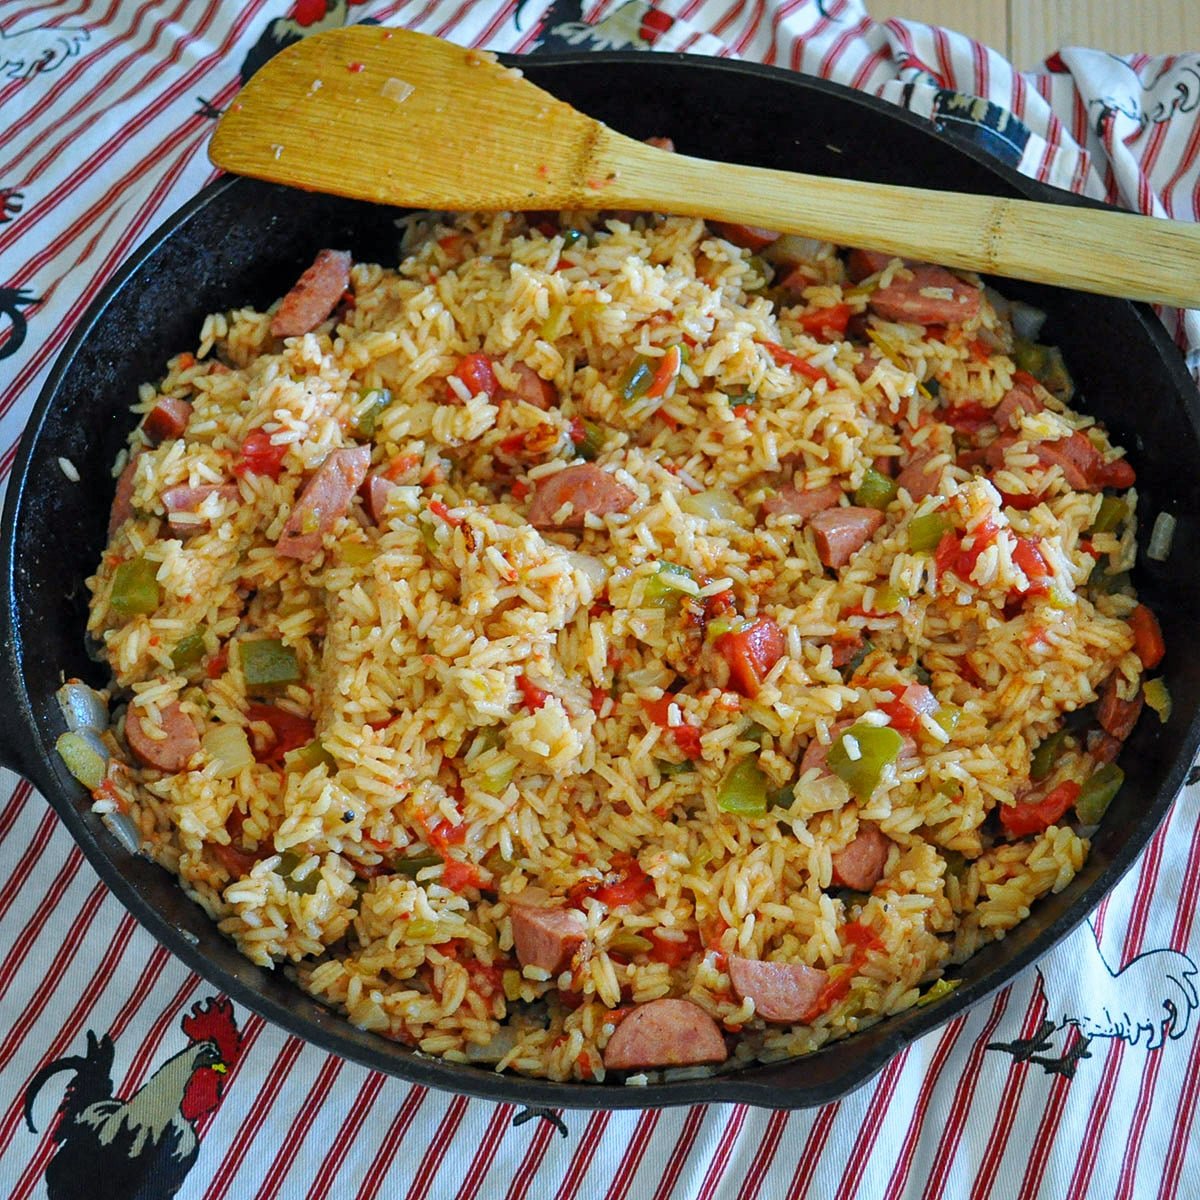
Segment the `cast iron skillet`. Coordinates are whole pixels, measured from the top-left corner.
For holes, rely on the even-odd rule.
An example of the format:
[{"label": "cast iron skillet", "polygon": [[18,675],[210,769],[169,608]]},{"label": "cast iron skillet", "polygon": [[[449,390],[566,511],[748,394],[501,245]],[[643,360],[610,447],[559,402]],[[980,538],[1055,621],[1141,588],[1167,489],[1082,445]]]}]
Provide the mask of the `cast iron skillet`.
[{"label": "cast iron skillet", "polygon": [[[52,747],[63,726],[52,695],[65,673],[102,686],[107,680],[84,653],[85,579],[99,559],[114,486],[109,468],[134,421],[128,410],[139,382],[159,377],[169,355],[194,346],[204,314],[247,303],[266,305],[285,291],[321,246],[349,247],[357,259],[396,262],[395,211],[228,178],[215,182],[150,236],[93,304],[58,361],[31,416],[7,493],[0,550],[0,761],[27,776],[50,801],[101,877],[150,932],[187,964],[238,1002],[327,1050],[423,1085],[523,1103],[575,1108],[638,1107],[735,1100],[774,1108],[825,1104],[865,1082],[906,1045],[1002,986],[1072,929],[1128,869],[1168,810],[1200,742],[1200,653],[1194,645],[1193,619],[1200,606],[1200,451],[1197,394],[1177,351],[1148,307],[1006,282],[1002,290],[1051,312],[1046,339],[1061,345],[1082,393],[1081,407],[1103,419],[1137,464],[1143,546],[1154,514],[1165,506],[1180,519],[1168,563],[1141,562],[1137,586],[1160,617],[1169,650],[1164,665],[1176,712],[1166,726],[1145,715],[1121,758],[1128,777],[1079,876],[1002,942],[981,951],[963,970],[963,985],[947,1000],[902,1014],[808,1058],[642,1088],[547,1083],[433,1059],[359,1030],[306,996],[281,973],[260,969],[242,957],[162,869],[125,851],[88,809],[88,798],[57,759]],[[755,164],[895,183],[1084,203],[1018,175],[889,105],[830,83],[763,67],[680,55],[592,54],[520,61],[532,80],[631,136],[670,134],[682,151]],[[63,455],[77,466],[81,482],[68,483],[56,462]]]}]

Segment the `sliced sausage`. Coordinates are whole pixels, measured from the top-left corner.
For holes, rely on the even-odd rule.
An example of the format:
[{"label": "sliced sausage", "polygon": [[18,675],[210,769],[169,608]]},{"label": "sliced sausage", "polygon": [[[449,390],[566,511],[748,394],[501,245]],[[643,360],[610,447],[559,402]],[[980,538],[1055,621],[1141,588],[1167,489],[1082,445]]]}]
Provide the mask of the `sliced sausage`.
[{"label": "sliced sausage", "polygon": [[163,492],[161,498],[168,515],[168,525],[172,534],[183,537],[209,528],[210,522],[206,519],[195,521],[177,520],[177,514],[194,514],[210,496],[218,495],[223,503],[235,502],[239,497],[237,485],[223,485],[206,485],[194,487],[183,485],[171,488]]},{"label": "sliced sausage", "polygon": [[872,467],[879,474],[889,478],[894,478],[898,464],[896,456],[884,455],[878,455],[872,461]]},{"label": "sliced sausage", "polygon": [[[538,529],[578,529],[583,527],[585,514],[590,513],[600,516],[626,511],[635,499],[635,494],[607,472],[593,464],[587,463],[569,467],[540,481],[530,505],[529,522]],[[568,504],[572,507],[561,520],[557,518],[558,511]]]},{"label": "sliced sausage", "polygon": [[843,849],[832,855],[833,874],[832,879],[833,886],[849,888],[861,892],[870,892],[883,875],[892,842],[874,824],[864,823],[859,826],[858,835]]},{"label": "sliced sausage", "polygon": [[1001,430],[1018,428],[1023,414],[1033,414],[1043,410],[1044,405],[1029,386],[1019,382],[1007,392],[994,411],[993,418],[996,424]]},{"label": "sliced sausage", "polygon": [[371,449],[367,445],[332,451],[305,486],[290,515],[276,546],[277,554],[307,562],[321,550],[323,537],[347,511],[354,496],[364,481],[370,463]]},{"label": "sliced sausage", "polygon": [[1096,763],[1101,765],[1113,762],[1117,759],[1123,747],[1123,741],[1099,730],[1094,730],[1088,741],[1088,753]]},{"label": "sliced sausage", "polygon": [[675,146],[673,141],[670,137],[660,136],[652,136],[645,139],[646,144],[658,149],[666,151],[671,153],[675,152]]},{"label": "sliced sausage", "polygon": [[1122,742],[1130,735],[1141,713],[1144,703],[1144,697],[1140,689],[1132,700],[1121,699],[1117,692],[1117,676],[1114,672],[1104,683],[1097,711],[1097,718],[1102,729],[1112,737]]},{"label": "sliced sausage", "polygon": [[937,450],[925,450],[917,453],[901,471],[896,480],[898,486],[906,489],[915,502],[938,491],[941,477],[941,467],[931,471],[926,469],[929,463],[937,454]]},{"label": "sliced sausage", "polygon": [[714,221],[710,221],[709,225],[718,236],[740,247],[756,252],[768,247],[781,236],[779,232],[751,225]]},{"label": "sliced sausage", "polygon": [[348,288],[350,280],[349,273],[352,260],[350,252],[321,249],[313,263],[284,297],[271,322],[270,331],[276,337],[298,336],[309,332],[328,318]]},{"label": "sliced sausage", "polygon": [[762,503],[762,514],[782,514],[807,519],[815,514],[835,506],[839,503],[843,493],[840,485],[832,484],[822,488],[806,491],[802,491],[790,486],[782,487]]},{"label": "sliced sausage", "polygon": [[868,308],[886,320],[931,325],[960,324],[978,315],[981,292],[941,267],[928,265],[913,266],[911,279],[896,279],[886,287],[876,290],[868,300]]},{"label": "sliced sausage", "polygon": [[516,384],[508,394],[515,399],[524,401],[544,412],[558,406],[559,400],[558,390],[553,383],[544,379],[532,368],[524,363],[518,363],[513,366],[512,371],[516,378]]},{"label": "sliced sausage", "polygon": [[754,1000],[756,1015],[769,1023],[791,1024],[801,1021],[813,1007],[830,979],[826,971],[802,964],[763,961],[731,955],[728,960],[728,971],[733,990],[741,998]]},{"label": "sliced sausage", "polygon": [[860,383],[865,383],[875,371],[879,364],[883,361],[880,356],[869,350],[864,350],[859,361],[853,366],[853,372]]},{"label": "sliced sausage", "polygon": [[727,1058],[727,1047],[714,1019],[691,1001],[663,997],[638,1006],[622,1020],[610,1038],[604,1051],[604,1064],[607,1069],[620,1070],[719,1063]]},{"label": "sliced sausage", "polygon": [[108,524],[108,539],[111,540],[122,525],[134,515],[132,500],[134,488],[134,477],[136,470],[136,455],[129,460],[118,479]]},{"label": "sliced sausage", "polygon": [[192,406],[188,401],[174,397],[162,396],[143,419],[142,427],[152,445],[157,445],[165,440],[179,438],[184,434],[192,414]]},{"label": "sliced sausage", "polygon": [[1059,466],[1069,487],[1077,491],[1100,491],[1102,485],[1095,480],[1102,465],[1102,455],[1082,432],[1076,431],[1066,438],[1032,444],[1031,449],[1045,466]]},{"label": "sliced sausage", "polygon": [[398,485],[380,473],[371,473],[366,479],[363,489],[365,504],[372,521],[377,525],[381,525],[385,517],[389,498],[391,494]]},{"label": "sliced sausage", "polygon": [[852,282],[858,282],[885,269],[891,261],[899,256],[882,252],[855,248],[850,251],[846,261],[847,273]]},{"label": "sliced sausage", "polygon": [[813,515],[808,522],[814,534],[819,558],[824,565],[835,569],[845,565],[856,552],[867,542],[883,522],[885,514],[873,508],[850,506],[831,508]]},{"label": "sliced sausage", "polygon": [[556,974],[566,967],[575,951],[584,939],[586,931],[586,917],[578,909],[545,907],[531,902],[522,902],[519,896],[512,904],[510,915],[517,958],[523,966],[532,966]]},{"label": "sliced sausage", "polygon": [[135,708],[128,709],[125,720],[125,738],[133,754],[145,765],[172,774],[184,769],[201,744],[194,724],[177,701],[161,710],[161,726],[167,735],[163,740],[149,737],[143,718]]}]

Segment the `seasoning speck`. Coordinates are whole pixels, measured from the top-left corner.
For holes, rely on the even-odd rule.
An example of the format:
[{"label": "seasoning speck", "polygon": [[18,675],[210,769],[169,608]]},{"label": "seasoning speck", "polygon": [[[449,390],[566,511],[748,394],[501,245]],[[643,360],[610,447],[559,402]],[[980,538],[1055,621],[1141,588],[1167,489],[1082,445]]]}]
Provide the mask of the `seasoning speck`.
[{"label": "seasoning speck", "polygon": [[284,148],[282,144],[274,143],[271,146],[274,158],[277,162],[282,154]]},{"label": "seasoning speck", "polygon": [[347,69],[352,73],[358,73],[363,71],[365,68],[364,63],[357,61],[348,64]]},{"label": "seasoning speck", "polygon": [[311,96],[323,86],[323,82],[319,79],[314,79],[311,84],[308,93]]},{"label": "seasoning speck", "polygon": [[59,457],[57,461],[63,473],[71,482],[75,483],[79,482],[80,477],[78,472],[72,461],[64,457]]},{"label": "seasoning speck", "polygon": [[381,87],[381,95],[398,103],[402,103],[413,93],[414,89],[412,85],[400,79],[390,76]]}]

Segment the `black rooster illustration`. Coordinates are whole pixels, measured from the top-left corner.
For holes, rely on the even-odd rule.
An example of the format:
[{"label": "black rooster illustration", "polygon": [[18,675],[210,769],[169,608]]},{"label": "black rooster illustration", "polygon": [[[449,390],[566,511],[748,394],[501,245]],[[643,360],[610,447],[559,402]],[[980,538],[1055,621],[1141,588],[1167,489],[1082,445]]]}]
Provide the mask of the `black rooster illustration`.
[{"label": "black rooster illustration", "polygon": [[111,1037],[88,1032],[86,1054],[61,1058],[41,1069],[30,1082],[24,1097],[25,1120],[34,1133],[33,1108],[39,1092],[51,1077],[66,1070],[75,1072],[59,1108],[53,1135],[57,1148],[46,1172],[47,1200],[76,1200],[84,1193],[92,1200],[168,1200],[176,1195],[200,1150],[194,1121],[220,1104],[225,1074],[240,1054],[240,1039],[230,1002],[224,996],[196,1004],[180,1023],[189,1045],[166,1061],[127,1101],[113,1096],[111,1073],[115,1049]]},{"label": "black rooster illustration", "polygon": [[27,334],[27,317],[21,310],[26,307],[41,303],[41,299],[37,297],[27,288],[0,286],[0,360],[9,357],[16,353],[24,342]]},{"label": "black rooster illustration", "polygon": [[[1151,950],[1135,957],[1120,970],[1114,972],[1103,957],[1090,921],[1086,930],[1072,943],[1085,970],[1073,973],[1062,993],[1042,970],[1038,969],[1038,987],[1046,1002],[1047,1017],[1031,1038],[1005,1043],[990,1043],[987,1048],[1008,1053],[1016,1060],[1037,1064],[1047,1073],[1072,1078],[1081,1060],[1092,1056],[1087,1046],[1096,1038],[1116,1038],[1136,1047],[1146,1033],[1146,1051],[1161,1049],[1168,1037],[1174,1041],[1186,1035],[1193,1012],[1200,1008],[1200,1001],[1194,981],[1199,968],[1188,955],[1166,948]],[[1075,995],[1075,976],[1088,980],[1086,998]]]},{"label": "black rooster illustration", "polygon": [[[365,0],[295,0],[287,15],[272,20],[245,57],[240,69],[240,76],[244,84],[271,58],[285,48],[312,34],[340,27],[347,23],[350,7]],[[362,24],[377,24],[375,20],[367,18]]]}]

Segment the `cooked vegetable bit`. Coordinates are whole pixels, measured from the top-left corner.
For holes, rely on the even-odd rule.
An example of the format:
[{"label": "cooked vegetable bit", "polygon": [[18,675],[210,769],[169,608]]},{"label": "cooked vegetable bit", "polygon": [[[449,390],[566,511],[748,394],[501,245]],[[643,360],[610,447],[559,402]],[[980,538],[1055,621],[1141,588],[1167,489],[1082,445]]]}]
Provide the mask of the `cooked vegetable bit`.
[{"label": "cooked vegetable bit", "polygon": [[1075,802],[1075,811],[1080,822],[1085,825],[1095,825],[1099,823],[1124,782],[1124,772],[1114,763],[1107,763],[1098,768],[1084,783]]},{"label": "cooked vegetable bit", "polygon": [[886,726],[869,725],[860,722],[844,732],[831,746],[827,760],[829,768],[848,785],[855,797],[861,801],[867,801],[882,781],[886,770],[897,762],[903,747],[903,738],[896,730]]},{"label": "cooked vegetable bit", "polygon": [[251,641],[243,641],[238,644],[239,657],[246,684],[252,687],[269,687],[298,682],[302,678],[295,649],[286,645],[279,639],[258,639]]},{"label": "cooked vegetable bit", "polygon": [[768,804],[768,780],[754,758],[745,758],[732,767],[721,782],[717,795],[718,807],[724,812],[741,815],[761,815],[766,812]]},{"label": "cooked vegetable bit", "polygon": [[142,555],[119,564],[114,573],[110,601],[111,609],[122,616],[147,615],[157,612],[161,599],[161,590],[156,578],[158,566]]}]

